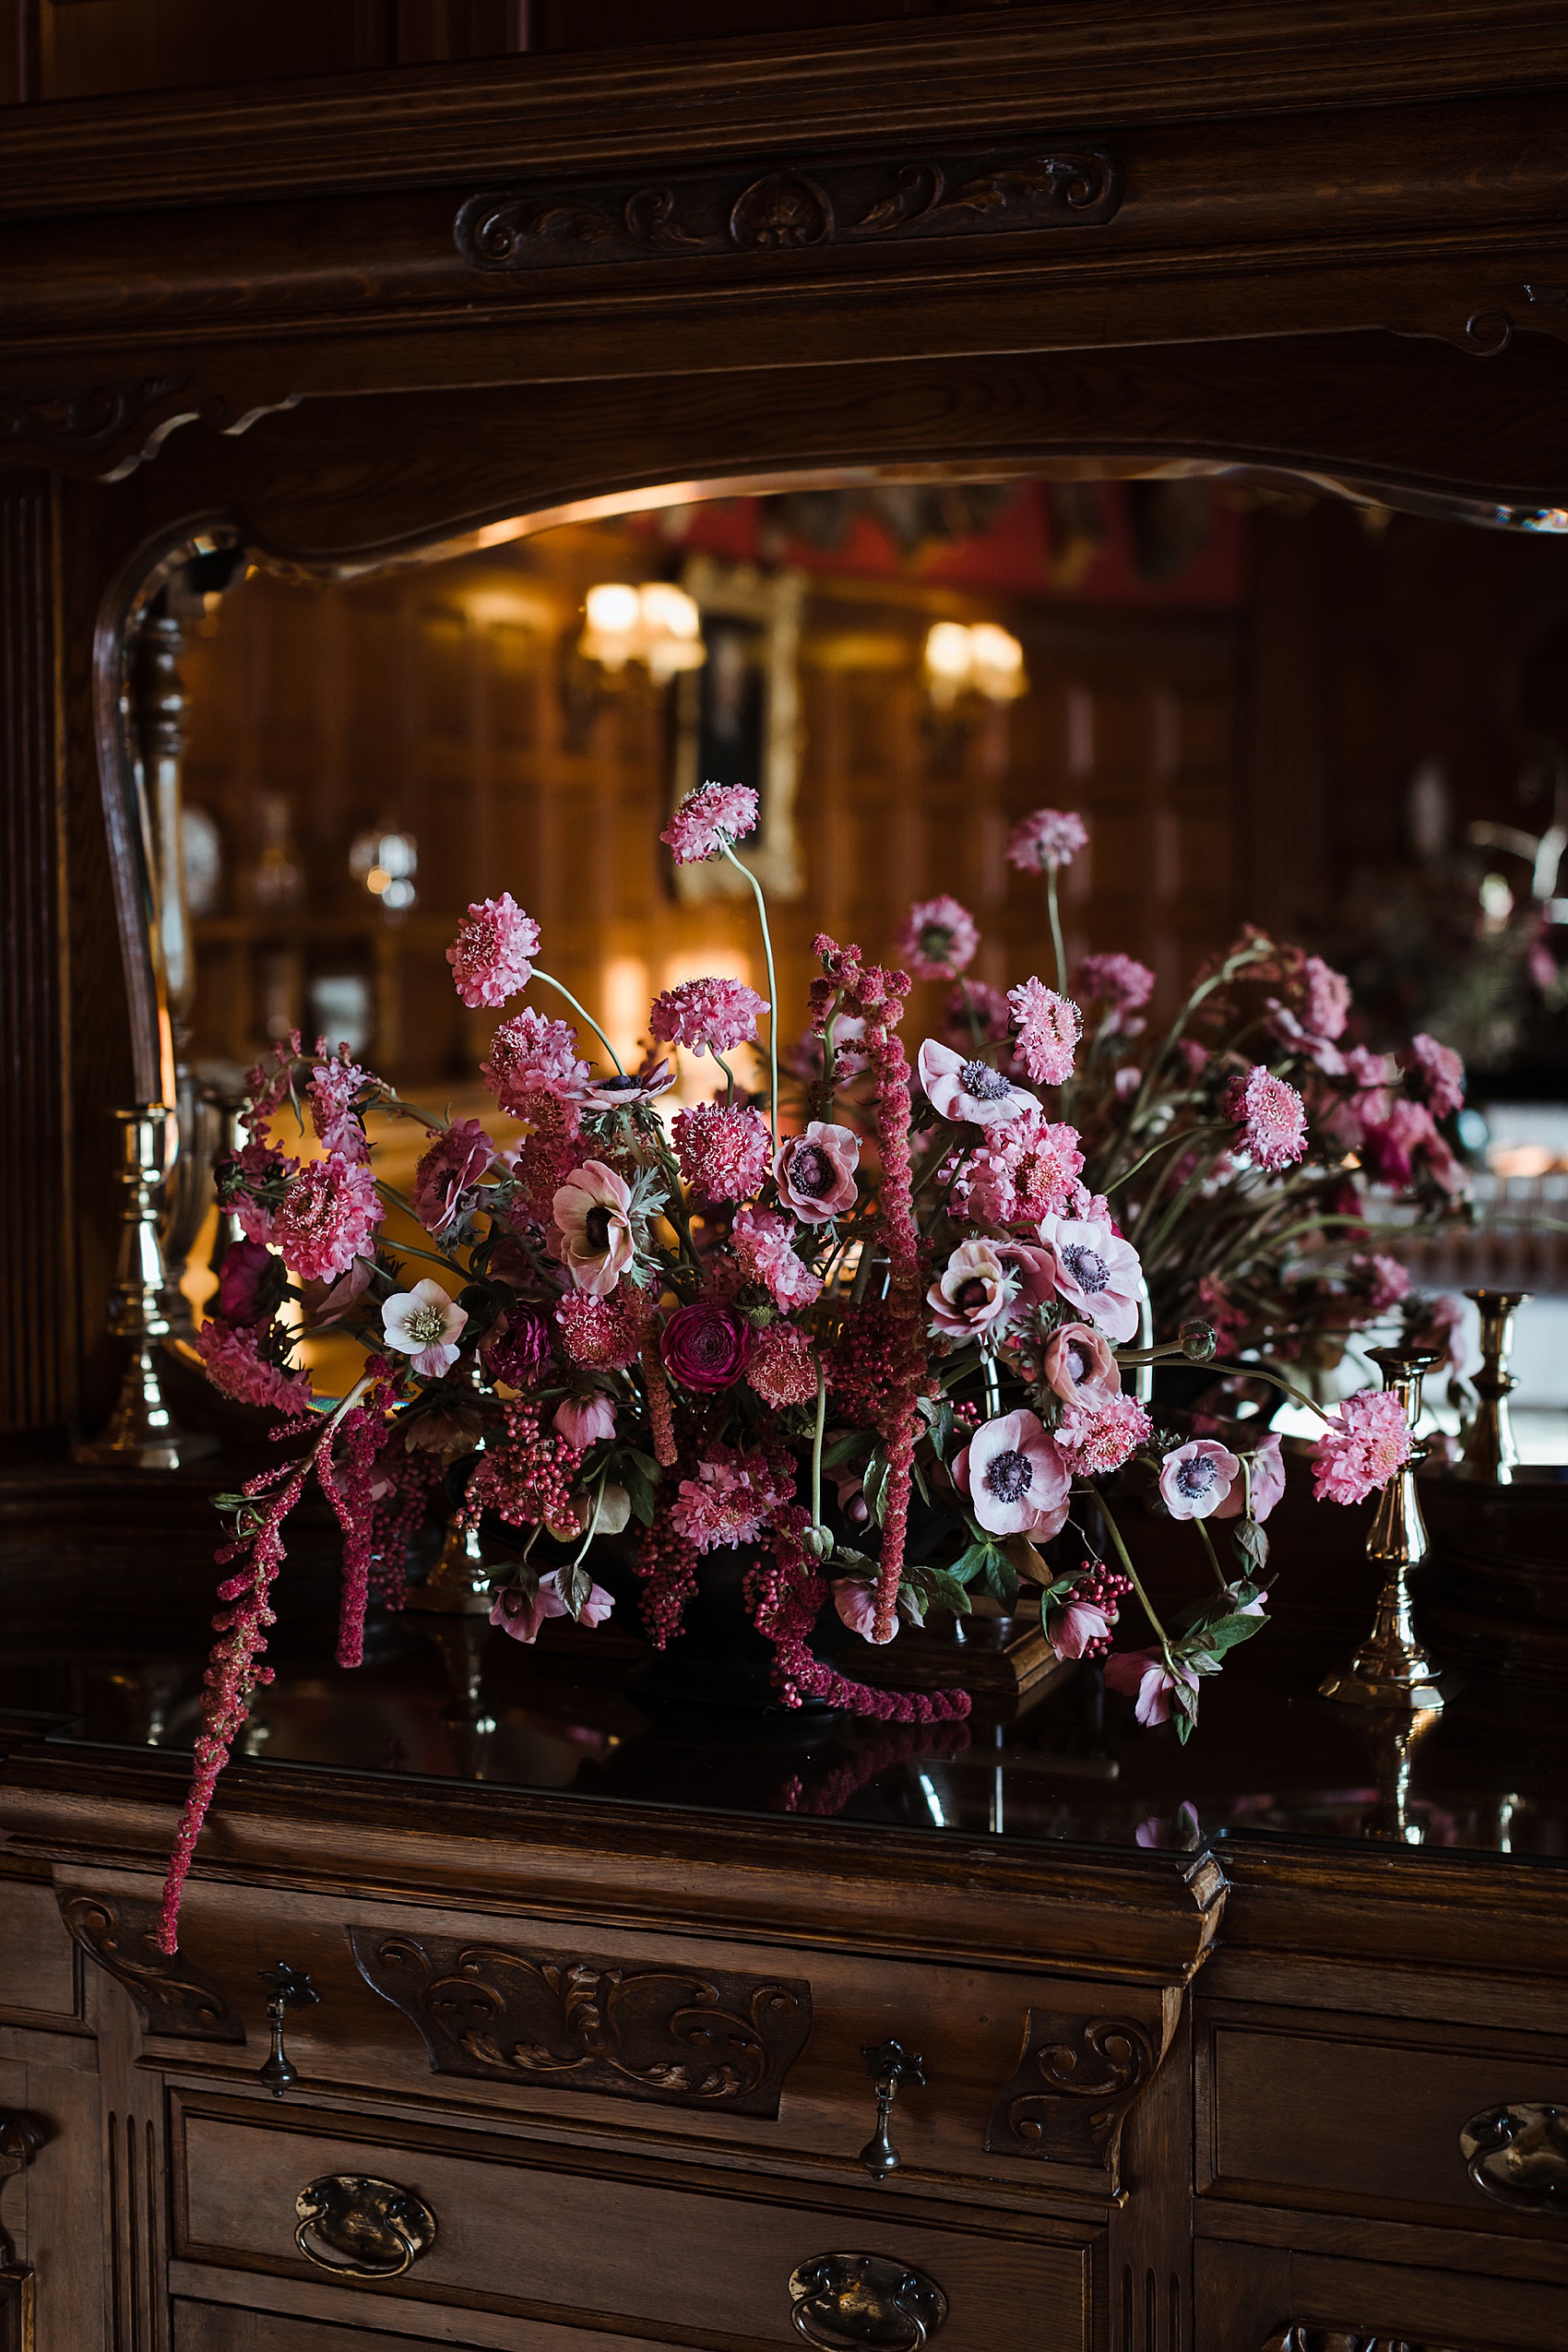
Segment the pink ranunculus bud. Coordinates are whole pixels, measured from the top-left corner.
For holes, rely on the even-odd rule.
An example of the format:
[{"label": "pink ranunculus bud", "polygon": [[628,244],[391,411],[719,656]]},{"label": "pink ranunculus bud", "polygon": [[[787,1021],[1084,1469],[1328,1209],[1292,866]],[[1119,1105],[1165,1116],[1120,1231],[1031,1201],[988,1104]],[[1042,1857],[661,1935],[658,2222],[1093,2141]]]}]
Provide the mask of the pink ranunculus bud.
[{"label": "pink ranunculus bud", "polygon": [[262,1245],[242,1239],[230,1243],[220,1271],[216,1312],[227,1324],[248,1326],[269,1317],[281,1300],[288,1280],[281,1259]]}]

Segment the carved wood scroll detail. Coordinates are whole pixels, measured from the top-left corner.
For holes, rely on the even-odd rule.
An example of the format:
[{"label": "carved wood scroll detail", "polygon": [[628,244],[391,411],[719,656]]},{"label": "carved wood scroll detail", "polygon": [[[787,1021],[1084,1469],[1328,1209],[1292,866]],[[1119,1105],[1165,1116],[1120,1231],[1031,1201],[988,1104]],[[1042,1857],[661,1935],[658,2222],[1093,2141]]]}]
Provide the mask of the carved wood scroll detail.
[{"label": "carved wood scroll detail", "polygon": [[454,223],[457,253],[475,268],[493,272],[770,252],[1102,225],[1118,212],[1124,187],[1120,164],[1099,147],[1052,144],[1023,150],[958,152],[940,158],[822,160],[797,166],[674,175],[659,183],[626,182],[571,189],[527,189],[477,194],[463,204]]},{"label": "carved wood scroll detail", "polygon": [[101,383],[78,383],[36,387],[0,387],[0,442],[27,443],[57,455],[89,458],[111,450],[125,428],[158,400],[180,389],[186,380],[182,374]]},{"label": "carved wood scroll detail", "polygon": [[357,1966],[370,1987],[409,2017],[424,2042],[433,2073],[534,2085],[776,2119],[783,2083],[812,2029],[811,1991],[803,1980],[753,1978],[723,1971],[641,1968],[594,1956],[526,1951],[352,1928],[348,1934]]},{"label": "carved wood scroll detail", "polygon": [[992,2110],[985,2140],[986,2152],[1102,2168],[1116,2186],[1122,2128],[1132,2105],[1155,2071],[1160,2053],[1146,2029],[1132,2021],[1029,2010],[1017,2070],[1000,2093]]},{"label": "carved wood scroll detail", "polygon": [[179,2039],[235,2043],[245,2041],[244,2026],[218,1987],[182,1954],[164,1955],[155,1942],[160,1907],[155,1900],[122,1895],[106,1896],[85,1892],[66,1892],[59,1895],[61,1917],[79,1948],[129,1993],[140,2014],[144,2032]]}]

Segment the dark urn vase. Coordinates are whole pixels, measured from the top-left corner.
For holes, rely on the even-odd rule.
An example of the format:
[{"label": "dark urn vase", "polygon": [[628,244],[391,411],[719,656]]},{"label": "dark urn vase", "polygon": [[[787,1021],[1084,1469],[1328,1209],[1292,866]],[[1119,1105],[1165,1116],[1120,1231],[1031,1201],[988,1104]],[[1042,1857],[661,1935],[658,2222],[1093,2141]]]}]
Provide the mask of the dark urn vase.
[{"label": "dark urn vase", "polygon": [[[745,1581],[762,1557],[754,1547],[722,1547],[701,1556],[695,1570],[697,1591],[687,1599],[680,1632],[638,1671],[634,1681],[638,1702],[657,1707],[693,1707],[738,1716],[786,1716],[797,1729],[804,1718],[828,1719],[839,1712],[826,1702],[806,1698],[799,1708],[784,1708],[773,1679],[774,1646],[755,1627],[745,1601]],[[819,1628],[836,1614],[829,1604],[818,1621]]]}]

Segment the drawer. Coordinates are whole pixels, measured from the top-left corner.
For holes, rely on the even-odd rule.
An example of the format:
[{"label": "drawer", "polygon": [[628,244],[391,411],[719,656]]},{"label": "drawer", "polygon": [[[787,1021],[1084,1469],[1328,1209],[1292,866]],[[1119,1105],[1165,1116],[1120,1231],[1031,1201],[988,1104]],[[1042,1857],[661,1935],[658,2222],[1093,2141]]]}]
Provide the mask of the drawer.
[{"label": "drawer", "polygon": [[[1053,2239],[1033,2216],[999,2222],[987,2215],[952,2227],[910,2200],[869,2188],[862,2198],[773,2194],[764,2185],[653,2159],[640,2164],[584,2160],[568,2169],[557,2150],[519,2140],[467,2144],[456,2134],[378,2125],[357,2138],[340,2117],[297,2111],[285,2120],[254,2103],[214,2097],[174,2100],[174,2257],[184,2264],[249,2271],[333,2288],[359,2325],[372,2329],[389,2302],[499,2313],[570,2331],[741,2352],[800,2343],[791,2321],[790,2274],[821,2255],[850,2253],[919,2270],[947,2299],[943,2352],[986,2352],[1026,2341],[1034,2352],[1081,2352],[1094,2338],[1095,2231],[1063,2223]],[[298,2245],[296,2200],[309,2183],[340,2178],[390,2183],[415,2201],[400,2239],[371,2227],[360,2239],[376,2261],[434,2230],[401,2275],[339,2285]],[[367,2192],[347,2198],[360,2213]]]},{"label": "drawer", "polygon": [[74,1951],[60,1915],[53,1885],[0,1875],[0,2023],[64,2023],[79,2015]]},{"label": "drawer", "polygon": [[[1317,2032],[1211,2018],[1207,2040],[1208,2177],[1197,2184],[1206,2193],[1451,2223],[1473,2229],[1513,2227],[1562,2239],[1568,2232],[1561,2189],[1568,2169],[1568,2057],[1465,2047],[1462,2036],[1372,2037],[1356,2019],[1326,2021]],[[1482,2121],[1510,2108],[1546,2110],[1502,2131]]]}]

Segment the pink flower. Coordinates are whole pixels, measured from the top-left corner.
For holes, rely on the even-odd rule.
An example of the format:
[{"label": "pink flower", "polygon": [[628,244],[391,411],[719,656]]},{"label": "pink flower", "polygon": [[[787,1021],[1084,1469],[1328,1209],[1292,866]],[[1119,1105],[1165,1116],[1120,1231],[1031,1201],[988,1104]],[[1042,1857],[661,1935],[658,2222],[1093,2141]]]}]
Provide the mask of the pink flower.
[{"label": "pink flower", "polygon": [[1115,1343],[1133,1340],[1139,1327],[1141,1269],[1137,1253],[1105,1222],[1051,1216],[1040,1221],[1039,1240],[1051,1251],[1056,1266],[1058,1295],[1086,1314]]},{"label": "pink flower", "polygon": [[772,1142],[767,1123],[755,1111],[746,1107],[707,1104],[678,1111],[671,1128],[683,1174],[694,1193],[704,1201],[716,1204],[742,1201],[755,1194],[766,1178],[772,1161]]},{"label": "pink flower", "polygon": [[612,1399],[601,1391],[595,1391],[588,1396],[566,1397],[556,1407],[552,1425],[575,1451],[583,1453],[595,1442],[613,1438],[616,1426],[616,1408]]},{"label": "pink flower", "polygon": [[1031,1080],[1037,1084],[1061,1085],[1072,1075],[1075,1049],[1082,1031],[1082,1013],[1075,1004],[1044,985],[1038,978],[1032,977],[1007,992],[1014,1013],[1019,1051]]},{"label": "pink flower", "polygon": [[811,1121],[801,1134],[790,1137],[780,1146],[774,1167],[779,1197],[802,1223],[822,1225],[853,1208],[857,1198],[855,1173],[859,1164],[860,1140],[850,1129],[831,1123]]},{"label": "pink flower", "polygon": [[1411,1456],[1413,1436],[1399,1399],[1389,1391],[1364,1391],[1343,1400],[1312,1455],[1315,1498],[1348,1504],[1359,1503],[1385,1484]]},{"label": "pink flower", "polygon": [[649,1307],[644,1294],[629,1282],[612,1295],[599,1295],[585,1289],[569,1291],[555,1305],[554,1317],[564,1354],[572,1364],[586,1370],[624,1370],[636,1361],[642,1348]]},{"label": "pink flower", "polygon": [[255,1138],[236,1153],[220,1161],[215,1172],[219,1203],[232,1211],[245,1238],[262,1245],[273,1241],[277,1213],[290,1182],[298,1174],[299,1163]]},{"label": "pink flower", "polygon": [[220,1272],[216,1313],[233,1325],[251,1325],[270,1317],[283,1296],[287,1276],[280,1259],[263,1245],[242,1239],[232,1241],[225,1253]]},{"label": "pink flower", "polygon": [[527,986],[534,974],[530,959],[538,954],[540,937],[539,925],[519,908],[507,892],[498,898],[471,904],[456,940],[445,952],[458,996],[469,1009],[498,1006]]},{"label": "pink flower", "polygon": [[[570,1614],[559,1590],[559,1570],[543,1574],[531,1596],[516,1587],[507,1587],[497,1598],[489,1615],[489,1622],[523,1645],[533,1645],[545,1621]],[[591,1581],[589,1593],[579,1612],[578,1621],[595,1628],[612,1614],[614,1604],[612,1596]]]},{"label": "pink flower", "polygon": [[697,1392],[716,1392],[732,1385],[746,1369],[753,1338],[751,1325],[731,1308],[709,1298],[677,1309],[667,1320],[659,1338],[660,1355],[667,1370],[682,1385]]},{"label": "pink flower", "polygon": [[1006,1267],[993,1244],[986,1240],[968,1240],[954,1250],[939,1279],[927,1290],[926,1299],[932,1311],[931,1332],[976,1338],[1007,1319],[1019,1289],[1019,1277]]},{"label": "pink flower", "polygon": [[912,906],[897,950],[899,960],[916,978],[927,980],[951,979],[967,968],[978,949],[980,935],[970,913],[952,897],[944,895]]},{"label": "pink flower", "polygon": [[676,1076],[667,1059],[657,1059],[650,1053],[636,1072],[612,1074],[595,1079],[582,1090],[580,1099],[584,1109],[600,1111],[628,1109],[653,1099],[676,1084]]},{"label": "pink flower", "polygon": [[540,1380],[552,1354],[550,1327],[542,1310],[525,1301],[517,1301],[506,1308],[503,1326],[493,1327],[481,1345],[481,1354],[492,1380],[520,1391],[531,1389]]},{"label": "pink flower", "polygon": [[611,1166],[589,1158],[553,1194],[548,1244],[554,1255],[565,1265],[576,1287],[600,1298],[612,1291],[636,1259],[636,1246],[631,1214],[632,1194],[625,1181]]},{"label": "pink flower", "polygon": [[1441,1353],[1445,1360],[1442,1367],[1455,1376],[1463,1375],[1468,1357],[1466,1301],[1459,1294],[1449,1292],[1432,1296],[1426,1303],[1415,1331],[1410,1335],[1413,1346]]},{"label": "pink flower", "polygon": [[765,1285],[777,1306],[786,1312],[814,1303],[822,1289],[821,1278],[802,1263],[792,1248],[792,1223],[778,1214],[744,1207],[736,1216],[732,1229],[732,1241],[736,1257],[745,1279]]},{"label": "pink flower", "polygon": [[968,1052],[974,1050],[977,1026],[982,1041],[1003,1045],[1011,1038],[1011,1010],[1005,992],[990,983],[971,977],[951,989],[944,1005],[946,1041]]},{"label": "pink flower", "polygon": [[744,1373],[749,1384],[765,1402],[776,1409],[814,1401],[816,1394],[816,1362],[807,1335],[797,1326],[780,1320],[754,1334]]},{"label": "pink flower", "polygon": [[1306,1149],[1307,1134],[1305,1110],[1301,1094],[1285,1081],[1272,1075],[1264,1064],[1253,1064],[1245,1075],[1231,1079],[1225,1101],[1226,1115],[1239,1123],[1238,1142],[1257,1168],[1275,1173],[1301,1160]]},{"label": "pink flower", "polygon": [[489,1058],[480,1065],[484,1084],[498,1096],[502,1108],[516,1117],[528,1117],[527,1096],[529,1087],[541,1086],[568,1102],[582,1102],[591,1083],[588,1065],[576,1056],[577,1030],[571,1025],[526,1008],[497,1028],[491,1041]]},{"label": "pink flower", "polygon": [[382,1313],[386,1345],[410,1357],[412,1369],[427,1378],[440,1378],[457,1362],[459,1350],[455,1344],[467,1324],[468,1315],[434,1279],[425,1278],[417,1283],[410,1292],[394,1294],[384,1302]]},{"label": "pink flower", "polygon": [[774,1512],[792,1498],[793,1468],[775,1468],[761,1451],[744,1451],[719,1444],[698,1465],[695,1478],[682,1480],[668,1517],[675,1532],[700,1551],[756,1543]]},{"label": "pink flower", "polygon": [[1301,976],[1306,989],[1305,1028],[1318,1040],[1336,1040],[1343,1034],[1350,1008],[1351,993],[1348,980],[1316,956],[1307,956]]},{"label": "pink flower", "polygon": [[1228,1500],[1241,1467],[1236,1455],[1214,1440],[1200,1437],[1165,1455],[1159,1477],[1159,1491],[1171,1518],[1183,1521],[1206,1518]]},{"label": "pink flower", "polygon": [[927,1039],[919,1050],[918,1067],[922,1085],[934,1108],[945,1117],[991,1128],[1010,1123],[1028,1113],[1038,1114],[1039,1105],[1032,1097],[1012,1084],[990,1063],[978,1058],[966,1059],[961,1053],[933,1039]]},{"label": "pink flower", "polygon": [[1006,847],[1007,859],[1017,870],[1040,873],[1063,867],[1088,844],[1088,833],[1081,818],[1075,813],[1040,808],[1023,820],[1011,833]]},{"label": "pink flower", "polygon": [[1169,1720],[1171,1696],[1179,1681],[1189,1689],[1196,1689],[1196,1675],[1184,1663],[1174,1661],[1174,1673],[1167,1670],[1162,1656],[1157,1652],[1121,1652],[1107,1659],[1103,1670],[1105,1682],[1110,1688],[1135,1699],[1136,1721],[1151,1728]]},{"label": "pink flower", "polygon": [[241,1329],[222,1320],[209,1319],[199,1326],[196,1343],[209,1382],[224,1395],[242,1403],[297,1417],[308,1412],[314,1400],[311,1381],[305,1372],[290,1372],[260,1355],[258,1334],[252,1328]]},{"label": "pink flower", "polygon": [[273,1221],[272,1235],[291,1269],[304,1279],[323,1279],[346,1273],[356,1256],[373,1252],[374,1230],[385,1216],[369,1166],[331,1156],[305,1166],[292,1181]]},{"label": "pink flower", "polygon": [[1410,1053],[1416,1068],[1425,1082],[1428,1104],[1434,1120],[1461,1109],[1465,1099],[1465,1067],[1460,1056],[1426,1033],[1418,1033],[1411,1039]]},{"label": "pink flower", "polygon": [[[1376,1176],[1391,1185],[1404,1187],[1413,1182],[1417,1155],[1424,1157],[1444,1190],[1463,1188],[1464,1178],[1434,1124],[1431,1111],[1424,1105],[1401,1098],[1389,1104],[1384,1118],[1366,1118],[1361,1146]],[[1456,1185],[1450,1185],[1445,1180],[1450,1170],[1459,1173]]]},{"label": "pink flower", "polygon": [[1059,1325],[1048,1341],[1042,1358],[1043,1381],[1069,1406],[1078,1407],[1091,1413],[1112,1402],[1121,1393],[1121,1379],[1110,1344],[1101,1333],[1082,1323]]},{"label": "pink flower", "polygon": [[1090,1400],[1068,1408],[1056,1432],[1056,1443],[1076,1476],[1111,1475],[1146,1445],[1152,1434],[1152,1422],[1146,1410],[1132,1396],[1118,1394],[1103,1404]]},{"label": "pink flower", "polygon": [[662,1041],[683,1045],[699,1057],[708,1051],[719,1055],[741,1042],[755,1041],[757,1016],[771,1010],[766,1001],[746,984],[731,978],[711,977],[684,981],[656,998],[650,1013],[651,1035]]},{"label": "pink flower", "polygon": [[898,1630],[897,1616],[880,1637],[876,1631],[876,1588],[874,1581],[863,1578],[843,1577],[833,1580],[832,1592],[835,1608],[842,1622],[852,1632],[871,1643],[892,1640]]},{"label": "pink flower", "polygon": [[469,1119],[455,1122],[445,1133],[437,1136],[417,1164],[411,1198],[414,1211],[423,1228],[434,1236],[440,1236],[473,1205],[479,1182],[495,1157],[495,1146],[479,1121]]},{"label": "pink flower", "polygon": [[977,1218],[994,1225],[1038,1224],[1042,1218],[1064,1212],[1084,1163],[1077,1129],[1064,1123],[1047,1122],[1037,1107],[1007,1124],[987,1128],[982,1144],[968,1158],[955,1186],[955,1201]]},{"label": "pink flower", "polygon": [[705,861],[754,831],[759,819],[758,793],[751,787],[708,782],[688,793],[659,838],[670,848],[676,863],[683,865]]},{"label": "pink flower", "polygon": [[339,1058],[329,1060],[314,1069],[307,1093],[315,1132],[328,1150],[348,1160],[367,1158],[369,1149],[357,1099],[372,1090],[379,1090],[380,1082],[349,1059],[345,1049]]},{"label": "pink flower", "polygon": [[1140,1010],[1150,999],[1158,978],[1154,970],[1134,957],[1120,953],[1088,954],[1080,960],[1074,982],[1082,997],[1108,1007],[1107,1028],[1113,1032],[1124,1026],[1124,1016]]},{"label": "pink flower", "polygon": [[1373,1313],[1383,1313],[1404,1299],[1410,1289],[1410,1276],[1408,1268],[1398,1261],[1385,1254],[1352,1257],[1349,1271],[1366,1282],[1368,1288],[1367,1307]]},{"label": "pink flower", "polygon": [[1271,1431],[1261,1438],[1255,1449],[1243,1458],[1251,1478],[1245,1481],[1239,1477],[1223,1501],[1216,1508],[1212,1515],[1222,1520],[1241,1515],[1245,1486],[1252,1519],[1262,1524],[1285,1493],[1286,1477],[1280,1437]]},{"label": "pink flower", "polygon": [[1063,1660],[1078,1659],[1087,1655],[1101,1654],[1109,1645],[1111,1629],[1117,1615],[1089,1602],[1074,1600],[1051,1612],[1047,1635],[1057,1657]]},{"label": "pink flower", "polygon": [[341,1320],[369,1288],[376,1270],[373,1259],[362,1256],[355,1259],[347,1273],[325,1283],[307,1282],[303,1287],[306,1321],[317,1326],[329,1325]]},{"label": "pink flower", "polygon": [[961,1491],[970,1497],[979,1525],[996,1535],[1054,1536],[1064,1525],[1069,1506],[1071,1478],[1061,1455],[1036,1415],[1022,1408],[985,1422],[954,1461],[953,1475]]},{"label": "pink flower", "polygon": [[1014,1311],[1021,1315],[1033,1308],[1049,1304],[1057,1295],[1055,1263],[1050,1253],[1038,1243],[1005,1239],[995,1243],[996,1253],[1005,1272],[1016,1281],[1017,1293]]}]

